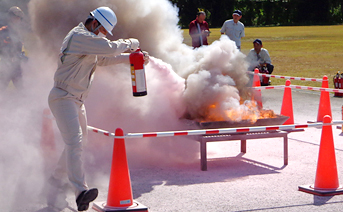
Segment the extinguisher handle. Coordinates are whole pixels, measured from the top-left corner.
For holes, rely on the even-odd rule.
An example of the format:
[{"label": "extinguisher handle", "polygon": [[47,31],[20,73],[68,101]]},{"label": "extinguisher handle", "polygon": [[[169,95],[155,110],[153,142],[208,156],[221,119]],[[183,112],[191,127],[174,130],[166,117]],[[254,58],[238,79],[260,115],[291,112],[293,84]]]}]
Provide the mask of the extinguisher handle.
[{"label": "extinguisher handle", "polygon": [[149,53],[146,51],[142,51],[141,49],[141,51],[143,54],[144,64],[147,65],[149,63],[150,59]]}]

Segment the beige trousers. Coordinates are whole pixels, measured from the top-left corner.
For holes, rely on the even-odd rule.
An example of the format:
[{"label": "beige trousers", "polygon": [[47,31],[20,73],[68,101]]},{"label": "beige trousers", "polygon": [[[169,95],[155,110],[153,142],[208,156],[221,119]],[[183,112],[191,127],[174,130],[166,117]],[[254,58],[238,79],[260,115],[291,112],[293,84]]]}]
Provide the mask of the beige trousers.
[{"label": "beige trousers", "polygon": [[52,175],[57,180],[64,180],[66,173],[69,180],[75,189],[76,197],[84,190],[88,189],[85,178],[82,160],[82,144],[87,138],[87,124],[86,111],[83,103],[75,98],[68,92],[54,87],[51,91],[49,97],[49,106],[56,120],[57,125],[59,129],[65,144],[65,147],[59,160],[56,168]]}]

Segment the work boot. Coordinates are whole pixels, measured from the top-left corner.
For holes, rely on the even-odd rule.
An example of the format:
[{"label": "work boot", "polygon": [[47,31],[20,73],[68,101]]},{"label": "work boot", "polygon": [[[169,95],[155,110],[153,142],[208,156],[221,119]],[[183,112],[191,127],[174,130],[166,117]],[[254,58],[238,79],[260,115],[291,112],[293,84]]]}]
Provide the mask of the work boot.
[{"label": "work boot", "polygon": [[97,188],[93,188],[91,189],[82,191],[79,195],[76,200],[77,208],[78,206],[78,211],[84,211],[88,210],[89,206],[89,203],[93,201],[97,198],[98,194],[98,190]]}]

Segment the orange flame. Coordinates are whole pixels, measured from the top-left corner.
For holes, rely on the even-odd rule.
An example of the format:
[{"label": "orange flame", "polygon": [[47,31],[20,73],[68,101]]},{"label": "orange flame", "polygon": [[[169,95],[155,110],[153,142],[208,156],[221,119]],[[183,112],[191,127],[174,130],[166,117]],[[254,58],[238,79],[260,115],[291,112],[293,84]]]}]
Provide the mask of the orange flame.
[{"label": "orange flame", "polygon": [[239,122],[243,120],[250,120],[252,124],[253,123],[254,123],[259,119],[271,118],[275,118],[277,116],[276,115],[273,110],[271,110],[259,109],[256,102],[254,101],[245,101],[244,103],[239,106],[239,107],[234,109],[226,110],[222,113],[221,114],[219,109],[218,108],[217,104],[213,104],[208,107],[208,111],[205,122],[206,121],[232,121]]}]

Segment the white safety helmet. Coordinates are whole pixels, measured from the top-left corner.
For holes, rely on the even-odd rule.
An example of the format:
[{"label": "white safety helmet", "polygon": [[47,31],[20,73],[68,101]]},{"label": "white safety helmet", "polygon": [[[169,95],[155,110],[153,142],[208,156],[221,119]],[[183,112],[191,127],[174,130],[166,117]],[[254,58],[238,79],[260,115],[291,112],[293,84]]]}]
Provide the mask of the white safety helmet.
[{"label": "white safety helmet", "polygon": [[91,12],[91,14],[95,19],[99,21],[101,25],[105,28],[110,35],[114,35],[112,33],[112,31],[117,22],[117,18],[114,12],[108,7],[100,7]]},{"label": "white safety helmet", "polygon": [[16,6],[11,7],[8,11],[8,14],[19,17],[23,19],[24,18],[24,14],[22,10],[18,7]]}]

